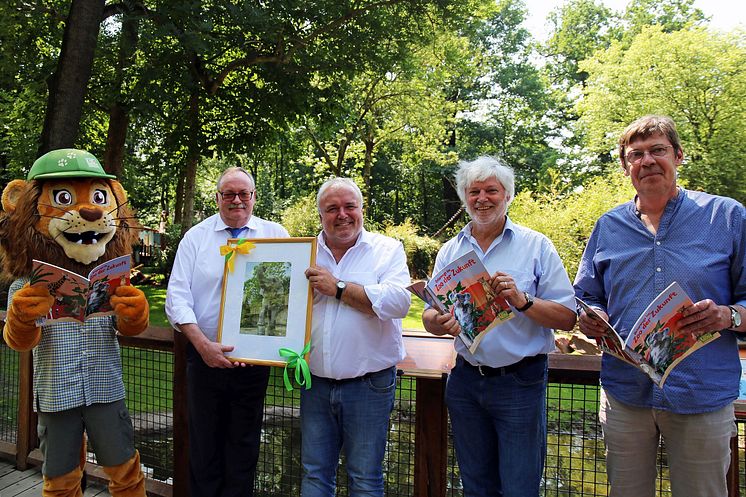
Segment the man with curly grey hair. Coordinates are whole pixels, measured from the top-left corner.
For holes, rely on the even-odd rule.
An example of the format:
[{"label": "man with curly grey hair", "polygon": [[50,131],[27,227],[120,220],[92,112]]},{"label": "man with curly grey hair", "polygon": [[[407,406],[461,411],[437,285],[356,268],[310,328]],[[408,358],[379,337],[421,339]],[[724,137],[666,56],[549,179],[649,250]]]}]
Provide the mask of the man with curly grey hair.
[{"label": "man with curly grey hair", "polygon": [[[546,412],[547,353],[554,350],[553,328],[571,330],[576,320],[573,290],[561,260],[550,240],[544,235],[513,223],[507,215],[508,208],[514,197],[514,174],[512,169],[493,157],[480,157],[473,161],[459,163],[456,175],[457,191],[471,219],[458,235],[446,243],[438,253],[433,272],[437,273],[454,260],[473,249],[491,275],[489,283],[495,292],[506,299],[515,314],[514,318],[497,325],[481,342],[472,354],[459,339],[454,342],[459,356],[446,384],[446,402],[453,424],[454,443],[463,485],[465,497],[511,497],[538,496],[546,449]],[[422,316],[425,329],[436,335],[457,335],[463,331],[455,316],[427,308]]]}]

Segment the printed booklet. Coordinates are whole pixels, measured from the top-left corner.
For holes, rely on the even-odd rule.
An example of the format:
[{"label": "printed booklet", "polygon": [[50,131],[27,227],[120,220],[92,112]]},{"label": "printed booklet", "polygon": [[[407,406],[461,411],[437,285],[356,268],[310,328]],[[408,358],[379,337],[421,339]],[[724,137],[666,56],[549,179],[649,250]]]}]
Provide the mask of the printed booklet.
[{"label": "printed booklet", "polygon": [[113,314],[113,310],[109,302],[110,298],[118,286],[129,285],[130,271],[130,255],[124,255],[105,262],[95,267],[89,274],[87,278],[57,266],[38,260],[33,260],[32,273],[30,279],[30,286],[45,286],[55,300],[49,314],[37,321],[37,325],[47,324],[56,321],[77,321],[82,322],[92,315],[100,316]]},{"label": "printed booklet", "polygon": [[497,296],[489,284],[490,275],[473,250],[452,262],[436,275],[428,281],[418,281],[409,286],[408,290],[419,297],[433,308],[442,314],[452,313],[461,326],[461,332],[458,336],[473,355],[486,334],[498,324],[513,318],[513,312],[504,298]]},{"label": "printed booklet", "polygon": [[648,375],[656,385],[662,388],[670,372],[687,356],[720,336],[719,332],[709,332],[696,337],[688,333],[679,333],[678,321],[682,318],[682,310],[694,303],[677,282],[673,282],[651,302],[633,326],[625,343],[615,329],[591,307],[580,299],[576,298],[578,306],[594,319],[602,321],[606,328],[606,335],[595,338],[600,350],[640,369]]}]

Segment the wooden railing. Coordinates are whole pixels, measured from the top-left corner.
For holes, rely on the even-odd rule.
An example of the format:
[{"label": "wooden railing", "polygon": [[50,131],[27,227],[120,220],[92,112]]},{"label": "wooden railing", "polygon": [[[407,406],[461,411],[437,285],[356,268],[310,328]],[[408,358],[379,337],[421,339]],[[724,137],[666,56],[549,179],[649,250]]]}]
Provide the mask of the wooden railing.
[{"label": "wooden railing", "polygon": [[[408,357],[398,366],[406,376],[414,377],[416,386],[415,431],[414,496],[419,497],[442,497],[446,495],[448,464],[448,425],[444,397],[445,377],[455,359],[451,339],[432,336],[423,332],[412,332],[404,336]],[[122,346],[173,352],[173,440],[174,444],[173,485],[151,479],[146,482],[149,495],[188,497],[188,434],[187,430],[185,340],[182,335],[167,328],[151,327],[138,337],[118,337]],[[16,444],[0,442],[0,452],[15,459],[17,468],[22,469],[41,464],[41,454],[37,448],[36,421],[32,406],[32,366],[30,353],[21,353],[19,363],[19,394]],[[598,385],[600,356],[549,354],[549,383]],[[729,496],[739,496],[738,456],[739,452],[737,437],[733,439],[732,468],[729,474]],[[106,479],[102,469],[92,464],[87,464],[89,475],[94,479]],[[737,409],[740,418],[746,419],[745,409]],[[0,312],[0,319],[4,319],[4,313]]]}]

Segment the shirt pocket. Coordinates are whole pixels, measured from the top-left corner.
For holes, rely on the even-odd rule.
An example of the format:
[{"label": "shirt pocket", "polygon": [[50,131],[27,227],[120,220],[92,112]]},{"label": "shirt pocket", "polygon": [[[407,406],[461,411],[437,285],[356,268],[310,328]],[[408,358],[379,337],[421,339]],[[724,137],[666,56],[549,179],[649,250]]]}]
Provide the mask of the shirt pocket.
[{"label": "shirt pocket", "polygon": [[535,295],[536,287],[534,275],[531,273],[523,271],[518,271],[506,270],[505,272],[511,275],[515,281],[516,287],[519,292],[527,292],[531,295]]}]

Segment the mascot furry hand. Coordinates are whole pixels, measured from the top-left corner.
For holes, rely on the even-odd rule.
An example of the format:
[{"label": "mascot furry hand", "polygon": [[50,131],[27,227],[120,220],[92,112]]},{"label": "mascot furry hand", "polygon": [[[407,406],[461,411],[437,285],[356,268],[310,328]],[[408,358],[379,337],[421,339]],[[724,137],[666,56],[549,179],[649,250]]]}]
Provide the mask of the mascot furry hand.
[{"label": "mascot furry hand", "polygon": [[[16,287],[31,274],[33,258],[85,275],[97,265],[118,256],[129,254],[138,237],[133,214],[127,205],[126,193],[114,176],[106,174],[97,159],[88,152],[71,149],[53,150],[39,158],[28,173],[27,180],[12,180],[1,193],[4,213],[0,213],[0,254],[5,272],[18,279]],[[71,409],[87,409],[91,402],[122,402],[124,391],[120,368],[114,373],[107,371],[86,372],[87,376],[100,375],[84,383],[106,382],[119,398],[101,401],[87,401],[88,391],[78,405],[67,405],[69,395],[55,384],[51,394],[48,385],[39,385],[40,378],[64,379],[72,390],[84,389],[72,379],[68,381],[65,361],[54,360],[80,346],[77,339],[70,339],[70,326],[79,326],[79,331],[88,330],[85,338],[99,340],[95,346],[111,355],[97,360],[117,365],[120,361],[112,317],[93,317],[98,335],[94,337],[87,323],[53,323],[37,326],[37,318],[47,315],[55,301],[46,288],[27,284],[13,292],[8,308],[3,335],[6,342],[13,349],[24,351],[34,348],[35,404],[46,417]],[[148,327],[150,308],[143,292],[131,286],[119,286],[110,300],[116,319],[116,330],[125,335],[136,335]],[[124,449],[135,453],[130,459],[103,468],[111,479],[110,492],[114,497],[145,496],[144,481],[137,452],[133,445]],[[70,473],[45,475],[43,494],[47,496],[73,497],[81,495],[82,464],[73,461]],[[70,462],[66,460],[55,467],[70,467]],[[111,420],[111,430],[121,425]],[[45,469],[49,462],[45,453]]]}]

